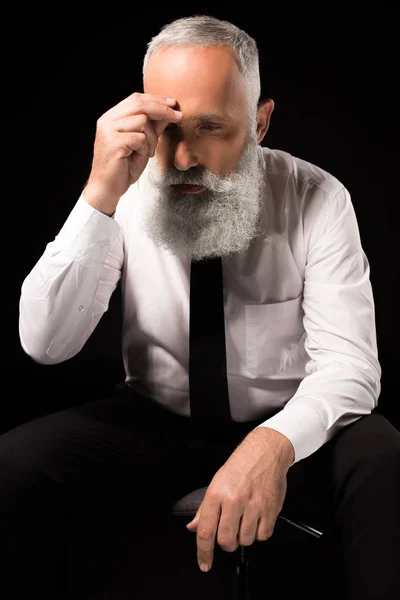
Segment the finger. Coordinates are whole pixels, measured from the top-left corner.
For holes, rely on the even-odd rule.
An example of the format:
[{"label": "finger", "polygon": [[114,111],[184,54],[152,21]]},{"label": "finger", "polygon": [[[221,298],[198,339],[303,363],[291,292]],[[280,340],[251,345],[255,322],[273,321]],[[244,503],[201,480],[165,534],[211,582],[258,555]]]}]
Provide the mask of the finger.
[{"label": "finger", "polygon": [[141,101],[149,102],[150,101],[165,105],[172,107],[176,105],[176,99],[170,97],[170,99],[156,95],[146,94],[136,92],[125,98],[102,115],[104,117],[119,118],[127,114],[131,114],[132,106],[136,104]]},{"label": "finger", "polygon": [[270,516],[264,516],[259,519],[255,539],[259,541],[265,541],[271,537],[273,533],[276,520],[272,522]]},{"label": "finger", "polygon": [[143,131],[148,123],[150,124],[155,135],[155,145],[157,144],[158,138],[163,132],[168,125],[170,124],[170,120],[166,119],[157,121],[158,120],[151,121],[146,115],[142,114],[138,115],[128,116],[115,122],[115,127],[116,125],[118,131]]},{"label": "finger", "polygon": [[180,120],[182,113],[172,108],[171,105],[166,102],[161,102],[150,99],[146,100],[142,97],[135,99],[123,106],[117,106],[106,114],[110,120],[118,120],[127,116],[138,114],[145,114],[153,120],[161,120],[166,119],[170,122],[176,122]]},{"label": "finger", "polygon": [[121,156],[125,158],[131,156],[133,152],[135,152],[140,155],[145,156],[149,154],[149,145],[147,141],[146,136],[143,132],[134,132],[130,133],[119,133],[116,137],[116,146],[118,143],[118,150]]},{"label": "finger", "polygon": [[257,514],[253,512],[247,507],[244,512],[241,519],[239,526],[238,537],[238,544],[245,546],[249,546],[254,543],[257,534],[257,530],[259,523],[260,519],[258,518]]},{"label": "finger", "polygon": [[160,121],[153,121],[153,125],[156,132],[156,134],[158,137],[163,133],[165,129],[170,123],[170,121],[168,120],[162,120]]},{"label": "finger", "polygon": [[118,120],[115,124],[116,130],[119,132],[141,132],[145,134],[150,150],[154,154],[158,141],[158,137],[153,122],[149,120],[147,116],[143,115],[134,115],[136,116],[131,116]]},{"label": "finger", "polygon": [[193,529],[197,528],[200,516],[200,513],[198,512],[192,521],[187,524],[186,526]]},{"label": "finger", "polygon": [[[209,500],[204,502],[198,523],[196,539],[197,545],[197,559],[201,570],[210,570],[213,561],[215,540],[221,512],[221,506],[220,501]],[[206,564],[206,569],[201,566]]]},{"label": "finger", "polygon": [[217,541],[223,550],[230,552],[235,551],[239,545],[238,540],[238,535],[240,524],[240,520],[243,513],[243,508],[239,503],[235,502],[228,503],[226,501],[223,506],[221,516],[219,521],[217,537]]}]

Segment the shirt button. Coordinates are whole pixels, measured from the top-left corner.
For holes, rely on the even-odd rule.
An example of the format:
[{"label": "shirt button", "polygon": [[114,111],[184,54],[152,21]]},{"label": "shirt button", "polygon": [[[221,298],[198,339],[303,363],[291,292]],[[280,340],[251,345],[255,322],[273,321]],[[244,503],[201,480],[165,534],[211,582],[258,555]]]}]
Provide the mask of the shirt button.
[{"label": "shirt button", "polygon": [[79,311],[82,312],[85,310],[84,306],[82,305],[81,304],[78,308]]}]

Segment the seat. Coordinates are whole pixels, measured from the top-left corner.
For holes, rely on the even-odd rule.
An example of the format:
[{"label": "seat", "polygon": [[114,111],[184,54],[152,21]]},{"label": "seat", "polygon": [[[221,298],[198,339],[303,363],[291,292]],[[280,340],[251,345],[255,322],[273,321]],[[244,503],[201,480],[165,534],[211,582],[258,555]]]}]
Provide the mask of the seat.
[{"label": "seat", "polygon": [[[249,558],[248,547],[240,545],[235,552],[236,557],[235,600],[250,600],[249,571]],[[206,486],[194,490],[182,497],[172,505],[172,517],[185,517],[189,520],[193,519],[199,507],[203,500],[208,488]],[[322,532],[302,522],[289,519],[279,514],[278,519],[283,520],[291,526],[297,528],[311,536],[318,539],[324,534]]]}]

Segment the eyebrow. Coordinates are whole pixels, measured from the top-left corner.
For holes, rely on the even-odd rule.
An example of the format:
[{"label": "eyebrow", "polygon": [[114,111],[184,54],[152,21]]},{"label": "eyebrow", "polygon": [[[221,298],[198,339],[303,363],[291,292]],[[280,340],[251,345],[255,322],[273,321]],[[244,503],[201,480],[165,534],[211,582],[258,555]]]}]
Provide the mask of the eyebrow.
[{"label": "eyebrow", "polygon": [[187,117],[183,116],[183,121],[190,121],[207,122],[213,121],[223,123],[232,123],[233,119],[227,115],[223,115],[216,113],[208,112],[206,113],[200,113],[193,116]]}]

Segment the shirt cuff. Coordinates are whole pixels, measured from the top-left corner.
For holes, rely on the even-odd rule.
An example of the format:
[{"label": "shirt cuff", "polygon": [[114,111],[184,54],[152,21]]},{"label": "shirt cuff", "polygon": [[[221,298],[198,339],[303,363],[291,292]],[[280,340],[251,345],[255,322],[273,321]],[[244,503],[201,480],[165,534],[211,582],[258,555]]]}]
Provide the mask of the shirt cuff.
[{"label": "shirt cuff", "polygon": [[291,466],[297,462],[310,455],[321,447],[328,439],[327,431],[314,407],[307,406],[303,403],[293,403],[280,411],[256,427],[268,427],[277,431],[286,436],[293,445],[295,457]]},{"label": "shirt cuff", "polygon": [[67,253],[72,259],[83,266],[87,267],[96,263],[104,263],[111,247],[118,236],[120,229],[119,224],[112,218],[102,213],[87,203],[84,199],[82,194],[75,205],[54,241],[48,245],[48,252],[54,253],[62,251]]}]

